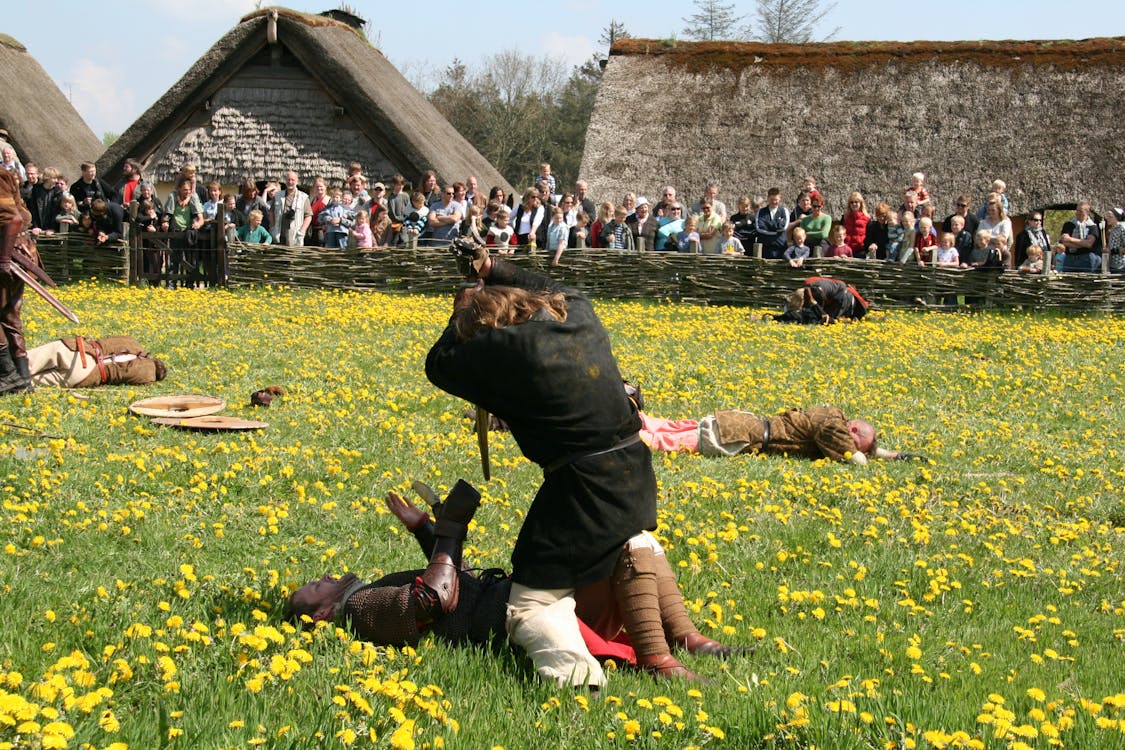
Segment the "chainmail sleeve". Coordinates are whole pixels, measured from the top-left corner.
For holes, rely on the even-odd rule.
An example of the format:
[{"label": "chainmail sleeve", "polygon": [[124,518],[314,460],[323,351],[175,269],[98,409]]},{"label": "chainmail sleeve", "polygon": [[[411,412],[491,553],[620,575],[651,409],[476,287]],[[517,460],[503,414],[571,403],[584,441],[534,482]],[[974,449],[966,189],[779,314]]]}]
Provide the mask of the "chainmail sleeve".
[{"label": "chainmail sleeve", "polygon": [[[417,570],[393,573],[359,589],[347,599],[340,614],[345,621],[350,621],[352,632],[359,638],[377,645],[416,645],[427,631],[419,631],[413,591],[415,580],[425,571]],[[460,593],[457,609],[434,622],[429,629],[440,639],[455,644],[469,643],[486,644],[505,637],[506,605],[511,583],[507,577],[487,571],[479,578],[465,570],[460,574]]]}]

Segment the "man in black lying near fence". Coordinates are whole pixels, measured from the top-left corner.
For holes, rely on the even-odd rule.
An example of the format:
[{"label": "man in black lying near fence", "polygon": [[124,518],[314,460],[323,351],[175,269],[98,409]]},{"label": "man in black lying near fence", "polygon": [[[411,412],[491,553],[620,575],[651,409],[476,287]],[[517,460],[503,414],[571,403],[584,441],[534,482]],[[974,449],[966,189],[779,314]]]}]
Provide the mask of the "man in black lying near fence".
[{"label": "man in black lying near fence", "polygon": [[[461,567],[462,548],[468,525],[478,507],[480,495],[471,485],[459,480],[444,502],[434,504],[435,521],[396,493],[389,492],[384,502],[393,515],[413,534],[430,561],[427,569],[392,573],[368,584],[350,572],[341,577],[328,575],[304,585],[289,597],[288,617],[347,623],[358,637],[378,645],[415,645],[429,632],[450,643],[496,644],[505,638],[506,607],[512,579],[498,569],[483,570],[478,575]],[[690,620],[671,567],[657,541],[650,534],[644,540],[631,540],[623,549],[613,577],[578,589],[575,603],[584,642],[574,647],[590,650],[595,656],[633,662],[658,677],[697,678],[670,653],[671,644],[691,653],[727,657],[735,650],[700,634]],[[416,482],[414,488],[431,501],[437,500],[430,489]],[[628,639],[621,638],[622,626],[627,630]]]}]

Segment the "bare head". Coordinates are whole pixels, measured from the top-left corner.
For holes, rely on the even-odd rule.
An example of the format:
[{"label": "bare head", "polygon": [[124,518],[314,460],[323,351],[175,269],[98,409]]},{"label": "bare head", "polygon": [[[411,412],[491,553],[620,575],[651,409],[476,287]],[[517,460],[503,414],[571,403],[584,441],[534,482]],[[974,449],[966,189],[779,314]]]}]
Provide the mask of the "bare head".
[{"label": "bare head", "polygon": [[847,423],[848,429],[852,436],[857,449],[866,455],[874,453],[877,447],[875,427],[871,423],[864,420],[855,419],[851,420]]}]

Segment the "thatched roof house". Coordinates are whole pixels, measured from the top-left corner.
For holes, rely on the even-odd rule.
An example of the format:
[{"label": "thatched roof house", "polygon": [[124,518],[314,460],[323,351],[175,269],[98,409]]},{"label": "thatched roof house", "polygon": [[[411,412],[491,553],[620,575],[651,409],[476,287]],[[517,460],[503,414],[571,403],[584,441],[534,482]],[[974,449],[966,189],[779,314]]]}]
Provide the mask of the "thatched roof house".
[{"label": "thatched roof house", "polygon": [[42,168],[53,166],[76,179],[81,161],[94,161],[104,150],[103,145],[46,72],[21,43],[9,36],[0,34],[0,114],[0,127],[8,131],[8,141],[15,149],[22,162],[34,161]]},{"label": "thatched roof house", "polygon": [[924,171],[943,216],[960,192],[974,194],[978,206],[996,177],[1007,181],[1013,213],[1087,198],[1102,208],[1125,201],[1125,144],[1121,123],[1125,115],[1125,37],[1075,41],[847,42],[795,45],[751,43],[673,43],[640,39],[626,39],[613,46],[589,127],[580,174],[589,181],[591,194],[616,200],[628,189],[651,196],[665,183],[694,200],[710,180],[720,183],[720,196],[732,211],[738,194],[764,195],[768,186],[779,185],[790,206],[806,175],[816,176],[833,215],[841,215],[849,191],[861,190],[870,204],[883,196],[896,207],[913,171]]},{"label": "thatched roof house", "polygon": [[482,185],[508,185],[495,168],[479,154],[358,30],[338,20],[281,9],[265,9],[248,14],[191,67],[184,76],[114,142],[97,164],[109,180],[120,175],[125,158],[139,158],[147,175],[161,185],[173,181],[183,163],[193,162],[201,176],[233,187],[248,175],[258,179],[282,179],[286,170],[296,169],[304,184],[316,175],[342,181],[349,162],[358,161],[369,178],[383,179],[399,171],[411,182],[424,170],[433,169],[443,181],[463,180],[475,174]]}]

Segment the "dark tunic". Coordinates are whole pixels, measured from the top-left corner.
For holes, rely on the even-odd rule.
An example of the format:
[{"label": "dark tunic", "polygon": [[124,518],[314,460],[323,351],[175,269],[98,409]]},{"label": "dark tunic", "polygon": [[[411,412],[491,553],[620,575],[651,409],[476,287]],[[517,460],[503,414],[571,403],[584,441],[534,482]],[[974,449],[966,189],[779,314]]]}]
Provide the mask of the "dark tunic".
[{"label": "dark tunic", "polygon": [[606,333],[587,298],[575,290],[557,286],[550,278],[495,259],[487,283],[565,292],[568,309],[567,321],[559,322],[543,312],[524,323],[499,329],[486,329],[460,343],[451,324],[428,354],[425,373],[437,387],[477,404],[506,422],[525,456],[545,468],[545,478],[527,514],[512,555],[513,581],[534,588],[572,588],[610,577],[624,541],[638,533],[656,527],[656,484],[648,447],[638,441],[610,450],[636,437],[641,422],[622,389],[622,380]]}]

